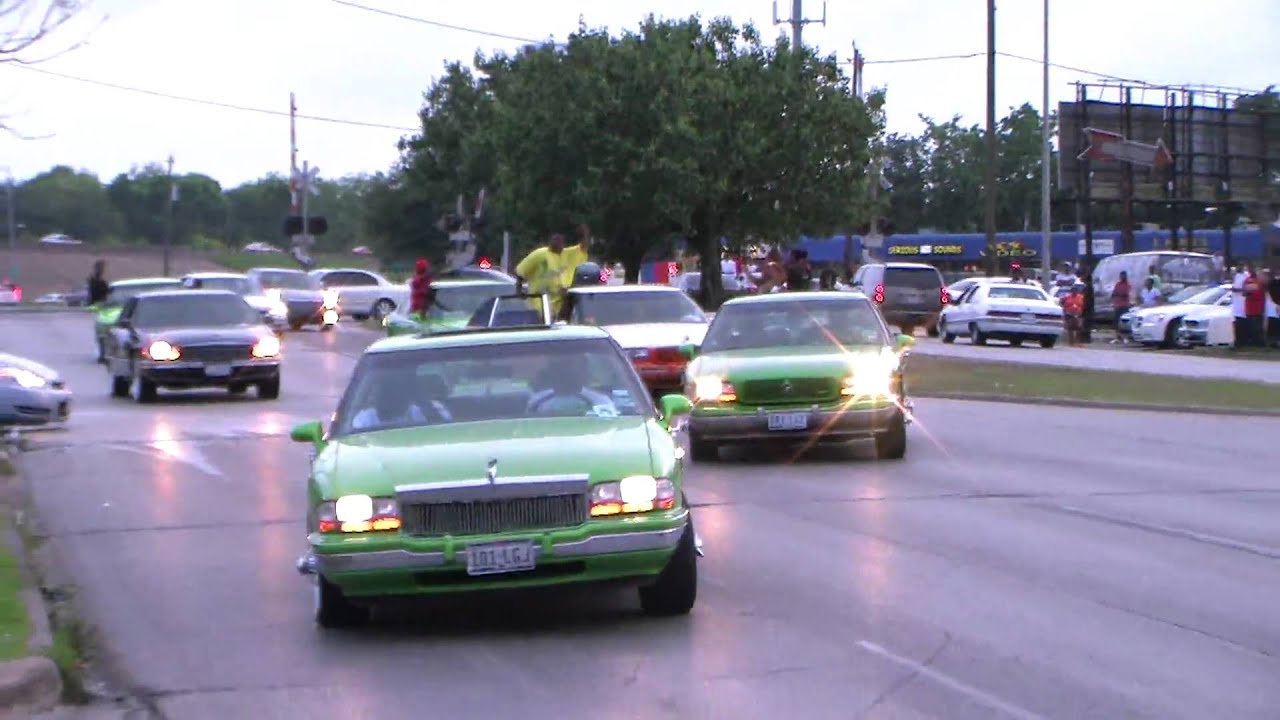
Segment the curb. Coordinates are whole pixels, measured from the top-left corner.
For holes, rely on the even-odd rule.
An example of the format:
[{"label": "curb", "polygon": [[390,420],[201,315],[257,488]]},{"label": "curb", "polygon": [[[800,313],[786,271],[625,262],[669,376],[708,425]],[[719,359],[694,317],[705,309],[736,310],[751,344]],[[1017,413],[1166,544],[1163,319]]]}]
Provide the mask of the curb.
[{"label": "curb", "polygon": [[83,314],[91,312],[87,308],[65,307],[52,307],[32,306],[28,307],[20,306],[9,306],[5,307],[0,307],[0,315],[7,314],[51,314],[72,313]]},{"label": "curb", "polygon": [[1190,406],[1176,406],[1104,401],[1092,401],[1063,398],[1045,398],[1019,397],[978,393],[925,393],[911,392],[911,398],[926,398],[959,401],[988,402],[1011,404],[1133,411],[1245,417],[1280,417],[1280,410],[1243,409]]}]

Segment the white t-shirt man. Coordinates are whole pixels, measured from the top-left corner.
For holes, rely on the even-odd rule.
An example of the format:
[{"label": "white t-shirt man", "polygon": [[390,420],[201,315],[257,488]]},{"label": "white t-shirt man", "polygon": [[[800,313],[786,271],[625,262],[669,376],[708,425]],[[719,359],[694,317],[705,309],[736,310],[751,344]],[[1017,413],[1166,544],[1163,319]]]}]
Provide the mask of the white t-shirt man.
[{"label": "white t-shirt man", "polygon": [[1242,269],[1233,277],[1231,307],[1233,316],[1237,318],[1242,318],[1247,317],[1245,306],[1245,296],[1243,290],[1249,276],[1247,272]]},{"label": "white t-shirt man", "polygon": [[1144,287],[1141,292],[1141,303],[1144,308],[1154,307],[1159,304],[1162,296],[1160,289],[1156,287]]}]

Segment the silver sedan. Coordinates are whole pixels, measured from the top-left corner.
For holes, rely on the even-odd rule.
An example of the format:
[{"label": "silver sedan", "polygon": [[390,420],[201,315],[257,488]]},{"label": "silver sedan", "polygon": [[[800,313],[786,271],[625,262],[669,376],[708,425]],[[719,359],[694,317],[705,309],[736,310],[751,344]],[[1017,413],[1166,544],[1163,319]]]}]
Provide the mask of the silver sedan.
[{"label": "silver sedan", "polygon": [[0,426],[35,426],[66,421],[70,415],[72,394],[57,371],[29,359],[7,354],[0,353]]}]

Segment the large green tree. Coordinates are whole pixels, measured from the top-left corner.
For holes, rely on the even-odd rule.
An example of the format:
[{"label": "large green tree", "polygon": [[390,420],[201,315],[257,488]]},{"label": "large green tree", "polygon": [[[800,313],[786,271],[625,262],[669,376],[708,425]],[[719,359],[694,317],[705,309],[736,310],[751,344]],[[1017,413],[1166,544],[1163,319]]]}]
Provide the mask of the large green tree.
[{"label": "large green tree", "polygon": [[79,172],[67,166],[57,166],[28,180],[17,188],[15,200],[15,217],[32,234],[64,233],[82,241],[96,242],[115,235],[121,231],[122,218],[113,208],[97,176],[84,172]]}]

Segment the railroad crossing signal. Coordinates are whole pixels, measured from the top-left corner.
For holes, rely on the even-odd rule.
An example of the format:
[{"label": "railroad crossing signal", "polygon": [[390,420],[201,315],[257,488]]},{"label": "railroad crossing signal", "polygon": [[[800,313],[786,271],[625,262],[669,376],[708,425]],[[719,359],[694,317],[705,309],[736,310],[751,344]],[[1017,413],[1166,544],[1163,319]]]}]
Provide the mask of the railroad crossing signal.
[{"label": "railroad crossing signal", "polygon": [[310,166],[308,162],[304,162],[303,168],[297,171],[292,178],[296,187],[303,191],[315,195],[319,195],[320,191],[319,184],[319,168]]}]

